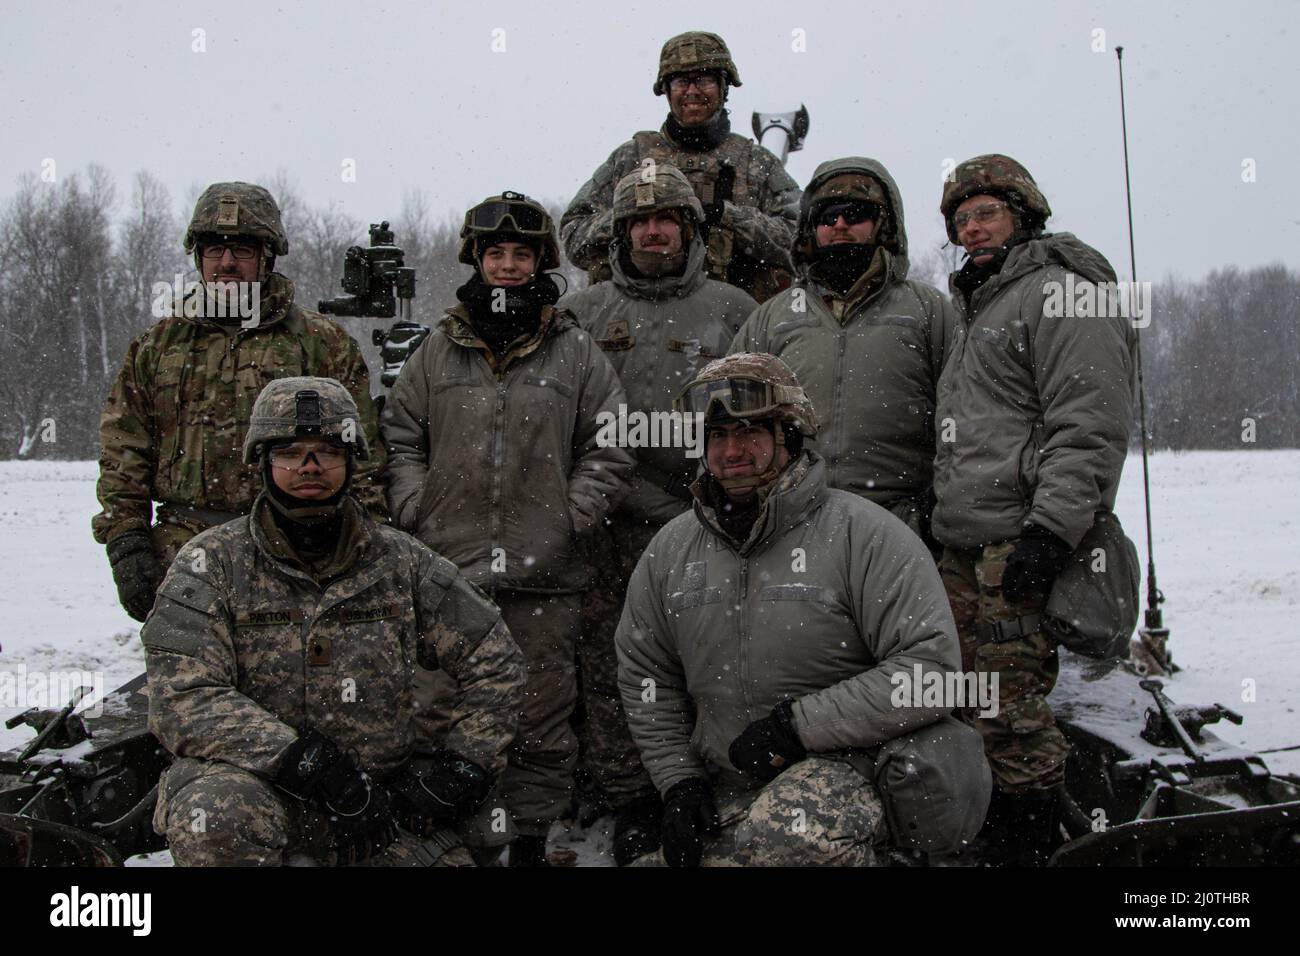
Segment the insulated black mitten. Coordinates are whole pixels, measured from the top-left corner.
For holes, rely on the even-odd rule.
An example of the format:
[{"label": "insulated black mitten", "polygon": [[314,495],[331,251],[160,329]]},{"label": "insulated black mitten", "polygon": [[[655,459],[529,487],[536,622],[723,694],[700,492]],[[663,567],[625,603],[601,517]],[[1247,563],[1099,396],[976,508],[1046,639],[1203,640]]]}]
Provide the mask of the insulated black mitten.
[{"label": "insulated black mitten", "polygon": [[728,750],[729,759],[737,770],[758,781],[768,782],[774,779],[790,765],[804,759],[807,753],[793,726],[793,700],[785,700],[773,708],[772,715],[752,723],[734,739]]},{"label": "insulated black mitten", "polygon": [[1017,602],[1034,592],[1047,593],[1055,579],[1065,567],[1073,551],[1065,542],[1052,532],[1031,522],[1025,526],[1021,536],[1006,561],[1001,584],[1003,597],[1010,602]]},{"label": "insulated black mitten", "polygon": [[153,606],[157,589],[163,577],[163,570],[154,554],[149,532],[144,530],[128,531],[112,539],[107,546],[107,552],[121,605],[134,620],[144,622]]},{"label": "insulated black mitten", "polygon": [[487,770],[460,754],[447,750],[414,756],[388,784],[395,818],[402,827],[419,836],[428,836],[435,828],[451,825],[478,809],[492,789],[493,777]]},{"label": "insulated black mitten", "polygon": [[712,799],[710,786],[702,778],[691,778],[675,784],[665,795],[662,825],[663,854],[668,865],[676,867],[696,867],[700,865],[705,837],[713,839],[720,835],[720,816]]}]

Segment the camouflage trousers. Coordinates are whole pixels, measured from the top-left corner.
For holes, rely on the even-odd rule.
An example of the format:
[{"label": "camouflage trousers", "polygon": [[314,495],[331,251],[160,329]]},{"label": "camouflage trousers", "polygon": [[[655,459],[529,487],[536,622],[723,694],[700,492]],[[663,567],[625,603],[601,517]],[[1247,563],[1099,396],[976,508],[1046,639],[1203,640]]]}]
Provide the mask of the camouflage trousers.
[{"label": "camouflage trousers", "polygon": [[592,570],[593,586],[583,594],[578,659],[585,719],[578,727],[581,767],[589,773],[613,809],[618,809],[634,799],[654,793],[655,788],[641,762],[639,752],[630,734],[617,684],[617,659],[614,641],[630,577],[643,551],[661,526],[617,514],[605,522],[586,542],[585,558]]},{"label": "camouflage trousers", "polygon": [[[328,821],[322,813],[282,793],[264,779],[235,766],[217,761],[180,758],[163,775],[153,822],[156,832],[166,837],[176,866],[280,866],[294,859],[306,859],[322,866],[335,864]],[[396,842],[362,866],[446,866],[473,865],[468,849],[459,846],[445,852],[434,844],[402,831]]]},{"label": "camouflage trousers", "polygon": [[[714,798],[722,822],[722,834],[704,848],[701,866],[872,866],[883,861],[882,847],[889,837],[884,809],[877,788],[846,761],[813,755],[789,768],[773,781],[759,788],[729,773],[714,780]],[[661,849],[636,860],[635,866],[666,866]]]},{"label": "camouflage trousers", "polygon": [[[546,835],[552,823],[568,809],[578,748],[570,723],[577,698],[575,648],[579,628],[580,594],[552,595],[500,590],[490,595],[502,612],[503,620],[526,659],[527,675],[516,737],[507,754],[507,765],[498,787],[512,818],[512,827],[524,835]],[[440,746],[457,715],[452,712],[457,686],[445,673],[417,668],[415,692],[420,713],[416,720],[421,741]],[[494,819],[491,831],[482,834],[482,846],[502,842]]]},{"label": "camouflage trousers", "polygon": [[981,733],[995,788],[1009,794],[1051,789],[1062,784],[1070,746],[1056,722],[1046,698],[1055,685],[1060,667],[1055,641],[1042,628],[1012,640],[979,642],[976,624],[1011,620],[1026,615],[1043,613],[1047,594],[1032,594],[1016,602],[1006,601],[1001,592],[1002,574],[1013,545],[1012,541],[973,549],[945,549],[939,567],[958,630],[964,671],[998,675],[997,716],[979,718],[974,707],[961,710],[960,717]]}]

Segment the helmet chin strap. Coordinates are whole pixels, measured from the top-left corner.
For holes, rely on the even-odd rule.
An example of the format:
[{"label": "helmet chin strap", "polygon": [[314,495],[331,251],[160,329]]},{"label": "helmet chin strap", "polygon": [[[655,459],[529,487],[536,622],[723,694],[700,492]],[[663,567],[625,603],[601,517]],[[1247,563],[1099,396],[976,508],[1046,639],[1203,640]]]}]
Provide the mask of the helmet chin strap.
[{"label": "helmet chin strap", "polygon": [[270,504],[277,512],[294,523],[310,527],[323,524],[338,514],[343,500],[349,490],[353,474],[353,456],[349,453],[347,460],[345,480],[338,490],[328,498],[312,500],[299,498],[279,488],[275,483],[269,454],[265,454],[263,460],[263,477]]},{"label": "helmet chin strap", "polygon": [[764,501],[770,493],[784,468],[779,463],[779,449],[785,446],[784,430],[779,426],[773,428],[775,446],[769,466],[759,474],[747,476],[724,477],[710,476],[727,492],[742,492],[748,490],[758,495],[760,501]]}]

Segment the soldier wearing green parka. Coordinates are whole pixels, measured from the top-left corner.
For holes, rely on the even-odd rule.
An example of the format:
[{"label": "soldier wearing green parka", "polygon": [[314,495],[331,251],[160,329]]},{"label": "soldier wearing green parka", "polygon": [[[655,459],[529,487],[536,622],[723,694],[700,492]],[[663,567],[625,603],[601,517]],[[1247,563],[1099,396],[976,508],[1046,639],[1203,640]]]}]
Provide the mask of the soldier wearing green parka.
[{"label": "soldier wearing green parka", "polygon": [[[470,861],[457,836],[488,797],[512,739],[524,681],[524,662],[496,607],[446,560],[406,534],[374,521],[349,491],[358,464],[370,454],[357,407],[343,385],[331,379],[289,376],[266,385],[253,408],[241,459],[262,474],[266,486],[248,515],[201,533],[181,547],[142,632],[148,673],[150,729],[176,758],[162,778],[154,821],[179,865],[278,865],[301,853],[323,863],[414,865]],[[454,728],[435,748],[416,729],[415,675],[435,668],[453,685]]]},{"label": "soldier wearing green parka", "polygon": [[[1066,759],[1071,749],[1046,700],[1059,673],[1057,621],[1046,613],[1054,585],[1095,523],[1111,519],[1132,421],[1132,326],[1122,314],[1065,315],[1051,307],[1053,292],[1070,283],[1114,283],[1115,272],[1102,254],[1070,234],[1044,231],[1051,207],[1029,171],[1011,157],[991,153],[962,162],[945,184],[940,208],[951,240],[966,249],[967,261],[950,279],[959,320],[955,345],[941,377],[937,396],[934,535],[944,547],[940,568],[956,619],[966,668],[999,676],[999,707],[996,716],[965,715],[983,736],[996,787],[985,836],[987,858],[1042,864],[1059,842]],[[1125,563],[1115,552],[1103,574],[1119,574]]]},{"label": "soldier wearing green parka", "polygon": [[908,276],[908,247],[901,196],[893,178],[878,160],[851,156],[819,164],[803,196],[792,255],[800,273],[795,285],[762,305],[750,316],[730,347],[732,351],[768,352],[782,358],[794,371],[822,416],[822,426],[811,446],[825,459],[828,484],[861,496],[891,511],[934,547],[929,528],[935,446],[934,414],[937,383],[954,333],[957,316],[943,293]]},{"label": "soldier wearing green parka", "polygon": [[256,469],[242,462],[240,452],[254,399],[268,382],[287,376],[322,375],[342,381],[356,402],[372,453],[355,475],[356,498],[379,519],[387,517],[381,479],[386,458],[371,397],[368,371],[358,345],[339,325],[295,303],[294,283],[273,269],[277,257],[288,253],[289,245],[274,197],[261,186],[233,181],[210,185],[199,198],[183,242],[203,280],[131,343],[102,413],[100,471],[97,492],[102,511],[91,520],[95,540],[106,545],[121,604],[133,618],[143,621],[152,604],[157,585],[176,552],[194,534],[248,512],[262,485]]},{"label": "soldier wearing green parka", "polygon": [[670,112],[660,131],[641,131],[615,150],[579,190],[561,219],[561,234],[569,260],[588,271],[592,283],[610,278],[609,247],[614,237],[612,214],[615,187],[621,179],[648,160],[677,167],[689,180],[703,208],[707,275],[743,289],[760,303],[790,284],[789,251],[800,191],[777,157],[760,145],[732,131],[725,104],[731,87],[741,86],[739,72],[724,41],[717,34],[693,31],[670,38],[662,48],[653,93],[668,96]]},{"label": "soldier wearing green parka", "polygon": [[[559,304],[571,310],[612,362],[627,393],[627,417],[633,425],[666,415],[683,386],[710,360],[721,357],[736,330],[757,303],[744,291],[705,275],[704,212],[687,178],[673,166],[651,163],[619,180],[614,196],[610,265],[613,279],[566,296]],[[685,428],[674,436],[659,435],[633,449],[638,462],[631,492],[590,541],[594,585],[584,596],[580,663],[586,719],[580,731],[584,761],[616,815],[614,849],[616,863],[625,863],[658,844],[659,799],[629,736],[618,693],[613,639],[629,578],[645,546],[666,522],[691,508],[689,487],[698,474],[702,434]]]}]

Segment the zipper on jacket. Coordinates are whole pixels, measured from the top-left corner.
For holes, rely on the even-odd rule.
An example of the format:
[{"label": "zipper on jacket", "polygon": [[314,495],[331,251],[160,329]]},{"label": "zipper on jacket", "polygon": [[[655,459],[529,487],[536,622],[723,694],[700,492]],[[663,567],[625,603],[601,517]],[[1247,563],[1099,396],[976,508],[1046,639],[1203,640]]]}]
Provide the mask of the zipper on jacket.
[{"label": "zipper on jacket", "polygon": [[492,570],[492,559],[501,538],[503,521],[500,509],[501,501],[504,448],[504,412],[506,397],[506,388],[503,371],[496,374],[497,399],[494,414],[492,449],[492,477],[489,518],[489,580],[495,585],[496,572]]},{"label": "zipper on jacket", "polygon": [[[843,369],[847,345],[847,324],[837,322],[838,350],[835,363],[833,382],[834,393],[832,401],[832,408],[837,421],[843,422],[844,418],[841,403],[843,395]],[[839,487],[837,480],[840,466],[840,450],[837,446],[828,457],[828,466],[827,484],[831,487]],[[843,434],[844,430],[842,427],[838,430]]]},{"label": "zipper on jacket", "polygon": [[739,650],[738,656],[742,698],[746,708],[752,708],[751,685],[749,675],[749,667],[748,650],[749,646],[747,621],[748,563],[747,559],[739,555],[739,579],[737,609],[736,617],[738,624]]}]

